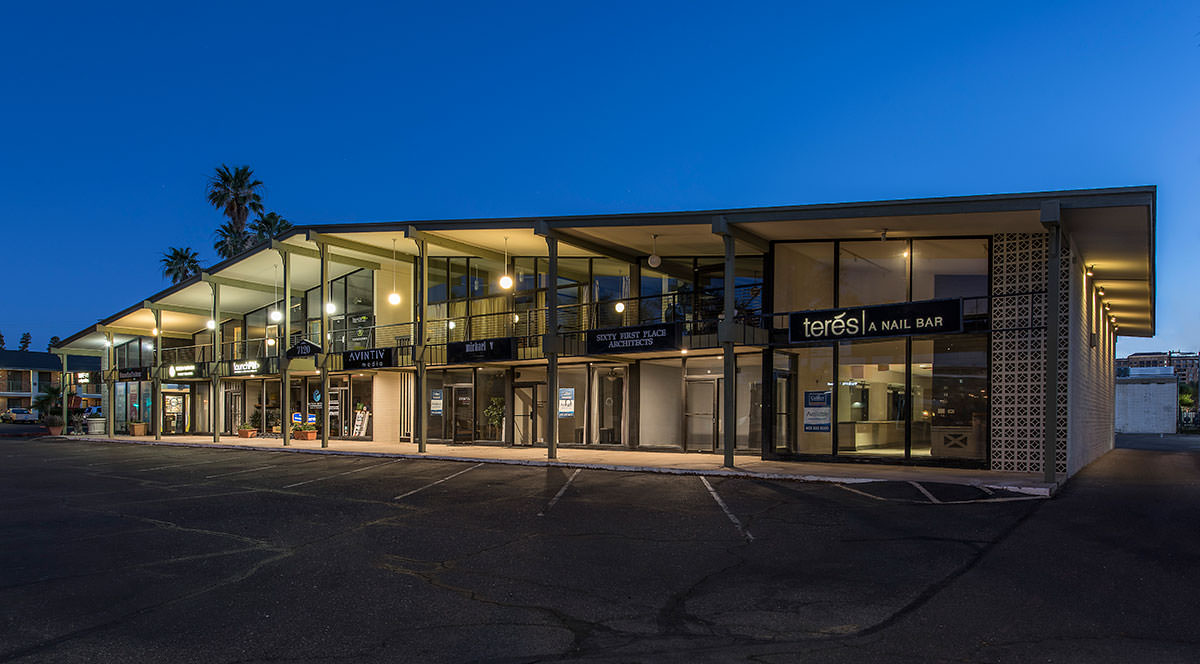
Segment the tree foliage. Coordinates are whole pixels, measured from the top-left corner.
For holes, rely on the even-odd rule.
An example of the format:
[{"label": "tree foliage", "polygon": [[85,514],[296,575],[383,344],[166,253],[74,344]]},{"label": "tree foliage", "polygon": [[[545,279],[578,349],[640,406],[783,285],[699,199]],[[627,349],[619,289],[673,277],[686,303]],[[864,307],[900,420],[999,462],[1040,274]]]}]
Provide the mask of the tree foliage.
[{"label": "tree foliage", "polygon": [[220,256],[226,259],[241,253],[252,245],[254,239],[247,230],[247,221],[251,212],[261,215],[263,210],[260,193],[264,187],[262,182],[254,179],[253,172],[247,164],[231,169],[223,163],[209,179],[208,194],[209,203],[227,217],[228,222],[217,230],[218,239],[214,246]]},{"label": "tree foliage", "polygon": [[19,344],[19,351],[28,351],[30,345],[32,340],[32,335],[28,332],[24,332],[20,338]]},{"label": "tree foliage", "polygon": [[47,345],[47,351],[49,351],[57,344],[61,341],[60,337],[55,335],[50,338]]},{"label": "tree foliage", "polygon": [[163,276],[169,279],[176,284],[200,273],[201,269],[197,252],[187,247],[172,247],[165,253],[160,260]]},{"label": "tree foliage", "polygon": [[292,224],[275,212],[270,212],[260,216],[251,224],[251,230],[259,241],[264,241],[277,237],[281,234],[292,228]]}]

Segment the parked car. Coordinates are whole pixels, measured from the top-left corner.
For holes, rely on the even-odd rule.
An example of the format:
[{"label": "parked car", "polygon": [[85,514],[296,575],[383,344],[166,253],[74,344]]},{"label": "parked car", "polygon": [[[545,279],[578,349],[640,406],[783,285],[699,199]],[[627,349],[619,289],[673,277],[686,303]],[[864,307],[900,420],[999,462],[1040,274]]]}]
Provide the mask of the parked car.
[{"label": "parked car", "polygon": [[101,407],[97,406],[91,406],[84,409],[84,417],[91,418],[96,418],[103,417]]},{"label": "parked car", "polygon": [[0,415],[0,422],[9,423],[36,423],[38,418],[31,410],[24,408],[10,408]]}]

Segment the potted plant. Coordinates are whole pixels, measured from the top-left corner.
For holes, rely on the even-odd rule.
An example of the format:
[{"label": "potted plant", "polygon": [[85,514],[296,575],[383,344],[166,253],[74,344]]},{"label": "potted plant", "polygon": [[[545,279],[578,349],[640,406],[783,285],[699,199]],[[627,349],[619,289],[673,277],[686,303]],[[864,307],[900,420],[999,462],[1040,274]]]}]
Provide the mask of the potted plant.
[{"label": "potted plant", "polygon": [[49,431],[50,435],[57,436],[62,434],[65,424],[61,416],[56,414],[49,414],[43,418],[43,423]]},{"label": "potted plant", "polygon": [[254,438],[257,434],[257,430],[250,422],[245,422],[238,426],[238,438]]},{"label": "potted plant", "polygon": [[315,440],[317,432],[315,424],[293,424],[292,429],[292,438],[298,440]]},{"label": "potted plant", "polygon": [[504,397],[492,397],[488,406],[484,409],[483,413],[493,432],[493,439],[498,440],[503,437],[502,427],[505,415],[505,409],[506,403]]},{"label": "potted plant", "polygon": [[129,432],[131,436],[145,436],[147,433],[147,424],[139,420],[131,420],[128,422]]}]

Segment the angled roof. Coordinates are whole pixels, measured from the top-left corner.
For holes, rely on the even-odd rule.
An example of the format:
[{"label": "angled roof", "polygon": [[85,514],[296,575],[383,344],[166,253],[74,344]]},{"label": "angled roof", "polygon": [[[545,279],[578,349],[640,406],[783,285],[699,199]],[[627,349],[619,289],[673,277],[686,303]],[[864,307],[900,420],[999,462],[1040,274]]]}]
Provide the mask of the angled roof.
[{"label": "angled roof", "polygon": [[[58,356],[50,352],[28,351],[0,350],[0,369],[30,370],[45,371],[61,371],[62,366]],[[68,369],[73,372],[78,371],[99,371],[101,367],[100,358],[88,356],[80,356],[68,355]]]}]

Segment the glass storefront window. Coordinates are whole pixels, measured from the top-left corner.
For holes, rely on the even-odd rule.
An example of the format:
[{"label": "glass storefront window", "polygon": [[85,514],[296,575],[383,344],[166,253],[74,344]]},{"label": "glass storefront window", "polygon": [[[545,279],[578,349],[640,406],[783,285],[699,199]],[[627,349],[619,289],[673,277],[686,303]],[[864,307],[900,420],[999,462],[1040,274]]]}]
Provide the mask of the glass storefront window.
[{"label": "glass storefront window", "polygon": [[878,341],[843,342],[839,346],[838,384],[836,404],[837,414],[837,442],[838,454],[904,457],[905,452],[906,386],[906,342],[903,338]]},{"label": "glass storefront window", "polygon": [[907,240],[892,240],[884,241],[862,241],[840,242],[839,249],[838,307],[847,307],[902,302],[908,299],[908,275],[907,271],[909,244]]},{"label": "glass storefront window", "polygon": [[345,276],[346,302],[344,311],[348,314],[368,314],[373,313],[374,300],[373,289],[373,271],[364,269],[356,271]]},{"label": "glass storefront window", "polygon": [[988,425],[988,340],[986,335],[969,334],[965,335],[949,335],[912,340],[912,385],[913,391],[911,456],[916,457],[983,459],[987,449]]},{"label": "glass storefront window", "polygon": [[800,454],[832,454],[832,428],[833,348],[829,346],[818,346],[775,352],[775,392],[776,416],[774,433],[776,449]]},{"label": "glass storefront window", "polygon": [[[777,312],[784,312],[829,309],[834,307],[834,242],[804,243],[777,244],[775,248],[774,274],[775,282],[773,309]],[[786,325],[786,320],[779,318],[776,325]]]},{"label": "glass storefront window", "polygon": [[352,422],[350,436],[372,438],[374,413],[373,404],[373,379],[368,376],[351,378],[351,400],[353,404]]},{"label": "glass storefront window", "polygon": [[591,430],[589,434],[590,442],[601,444],[621,444],[624,438],[623,433],[626,369],[623,365],[601,365],[593,365],[592,395],[589,401],[591,405]]},{"label": "glass storefront window", "polygon": [[476,376],[476,427],[475,436],[476,440],[491,441],[504,441],[504,425],[506,417],[507,399],[507,370],[484,368],[478,370]]},{"label": "glass storefront window", "polygon": [[580,365],[560,367],[558,381],[559,395],[551,395],[551,404],[557,404],[557,423],[559,434],[559,442],[563,444],[581,444],[585,443],[584,430],[587,387],[587,367]]}]

